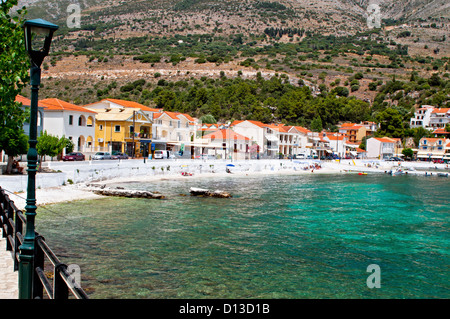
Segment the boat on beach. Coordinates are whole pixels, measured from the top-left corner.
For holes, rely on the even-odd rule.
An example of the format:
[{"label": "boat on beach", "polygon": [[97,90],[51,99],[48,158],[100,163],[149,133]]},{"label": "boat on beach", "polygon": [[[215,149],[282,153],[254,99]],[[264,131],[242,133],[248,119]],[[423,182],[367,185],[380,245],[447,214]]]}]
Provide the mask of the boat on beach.
[{"label": "boat on beach", "polygon": [[389,171],[389,174],[393,176],[395,176],[404,175],[405,173],[405,171],[403,169],[399,168],[395,169],[397,170],[393,170]]}]

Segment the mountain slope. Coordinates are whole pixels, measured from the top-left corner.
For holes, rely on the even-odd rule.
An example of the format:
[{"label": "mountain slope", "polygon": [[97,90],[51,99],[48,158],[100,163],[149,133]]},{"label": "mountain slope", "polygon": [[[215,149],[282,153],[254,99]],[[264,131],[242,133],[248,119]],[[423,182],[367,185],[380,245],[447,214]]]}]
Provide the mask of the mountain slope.
[{"label": "mountain slope", "polygon": [[188,24],[190,20],[198,22],[226,25],[228,20],[236,25],[247,25],[251,31],[256,31],[263,24],[279,23],[290,26],[295,25],[314,30],[344,30],[348,32],[353,28],[356,32],[365,27],[367,15],[367,8],[370,3],[376,3],[380,5],[382,18],[409,21],[420,19],[450,17],[450,3],[442,0],[295,0],[262,1],[258,0],[230,0],[226,1],[212,0],[143,0],[129,1],[107,0],[83,0],[79,1],[63,0],[20,0],[18,5],[25,5],[29,7],[29,17],[48,16],[57,21],[64,21],[68,14],[66,8],[71,3],[78,3],[82,10],[83,18],[86,23],[92,23],[93,19],[99,19],[105,23],[109,20],[121,20],[122,22],[136,24],[137,20],[151,20],[155,28],[159,30],[161,25],[180,25],[180,21],[171,21],[176,19]]}]

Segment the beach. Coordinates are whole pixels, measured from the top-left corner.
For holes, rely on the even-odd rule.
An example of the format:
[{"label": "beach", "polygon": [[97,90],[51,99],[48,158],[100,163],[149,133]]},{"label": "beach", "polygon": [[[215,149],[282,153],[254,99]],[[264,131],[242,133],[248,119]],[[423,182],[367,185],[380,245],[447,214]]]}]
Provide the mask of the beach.
[{"label": "beach", "polygon": [[[85,162],[77,163],[51,162],[49,166],[56,173],[39,173],[36,192],[37,206],[47,205],[55,203],[104,198],[91,191],[99,187],[115,187],[121,183],[140,182],[156,182],[166,180],[176,180],[214,178],[228,177],[241,178],[258,175],[288,175],[364,173],[369,174],[385,174],[391,170],[399,167],[412,170],[410,174],[423,174],[437,170],[449,172],[448,165],[419,162],[393,162],[361,160],[322,161],[312,160],[308,161],[284,160],[261,160],[243,161],[230,163],[223,161],[153,161],[127,160],[129,161]],[[16,176],[0,175],[0,186],[6,190],[18,208],[23,210],[26,204],[26,175]],[[414,171],[418,168],[422,171]],[[16,182],[20,178],[20,183]]]}]

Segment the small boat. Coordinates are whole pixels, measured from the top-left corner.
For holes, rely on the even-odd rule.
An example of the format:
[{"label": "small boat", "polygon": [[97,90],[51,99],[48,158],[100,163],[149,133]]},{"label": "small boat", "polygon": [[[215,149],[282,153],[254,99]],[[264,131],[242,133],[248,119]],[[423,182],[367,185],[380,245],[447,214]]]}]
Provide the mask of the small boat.
[{"label": "small boat", "polygon": [[358,175],[367,175],[367,173],[363,172],[359,172]]},{"label": "small boat", "polygon": [[394,171],[393,172],[392,170],[388,173],[393,176],[397,176],[405,174],[405,172],[401,169],[400,168]]},{"label": "small boat", "polygon": [[448,177],[448,173],[438,173],[437,175],[440,177]]}]

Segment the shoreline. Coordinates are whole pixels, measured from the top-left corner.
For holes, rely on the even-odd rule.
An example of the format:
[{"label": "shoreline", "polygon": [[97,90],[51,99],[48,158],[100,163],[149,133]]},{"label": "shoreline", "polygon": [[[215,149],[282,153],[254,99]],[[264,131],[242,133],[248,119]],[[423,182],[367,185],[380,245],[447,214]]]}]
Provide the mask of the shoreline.
[{"label": "shoreline", "polygon": [[[184,176],[178,171],[167,173],[154,174],[152,175],[146,174],[131,176],[126,176],[104,177],[97,180],[91,180],[79,181],[75,183],[56,186],[40,187],[36,189],[37,207],[65,202],[81,200],[89,200],[106,198],[108,196],[98,195],[91,190],[101,186],[109,187],[115,184],[141,182],[156,182],[166,180],[177,180],[232,177],[233,178],[242,178],[250,176],[291,175],[295,175],[299,176],[313,174],[350,174],[367,173],[368,175],[375,174],[384,174],[393,168],[399,166],[392,163],[382,163],[372,167],[357,165],[352,165],[351,161],[341,162],[320,162],[321,168],[317,169],[308,168],[297,169],[296,167],[280,168],[274,169],[273,163],[271,169],[251,170],[236,170],[229,173],[223,171],[217,172],[208,171],[193,173],[193,176]],[[18,209],[23,210],[26,204],[26,192],[7,192],[10,198],[15,204]],[[418,165],[403,165],[408,162],[402,162],[401,168],[413,167]],[[437,166],[433,164],[425,166],[430,170]],[[446,169],[448,172],[448,166],[441,165],[440,169]],[[312,161],[309,165],[314,165]]]}]

